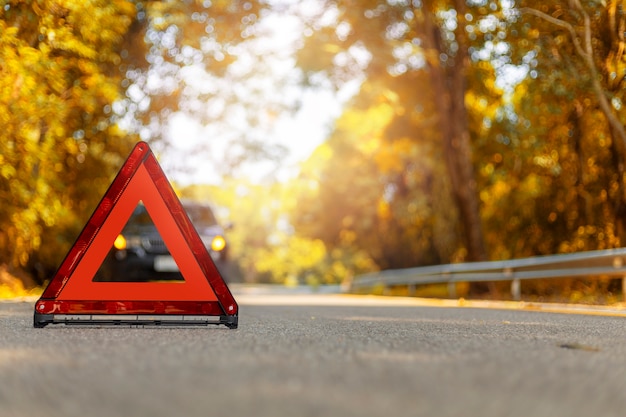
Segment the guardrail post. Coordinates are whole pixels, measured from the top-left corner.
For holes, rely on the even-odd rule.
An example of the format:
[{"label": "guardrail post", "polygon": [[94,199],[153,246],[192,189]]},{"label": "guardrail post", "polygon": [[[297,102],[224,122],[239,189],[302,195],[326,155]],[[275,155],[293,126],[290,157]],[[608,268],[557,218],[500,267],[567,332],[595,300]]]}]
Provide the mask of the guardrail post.
[{"label": "guardrail post", "polygon": [[513,300],[518,301],[522,300],[521,299],[521,280],[517,278],[511,281],[511,293]]},{"label": "guardrail post", "polygon": [[452,281],[448,281],[447,286],[447,290],[449,298],[457,298],[456,286],[456,282]]},{"label": "guardrail post", "polygon": [[390,296],[392,295],[391,288],[389,285],[383,284],[383,288],[382,293],[384,296]]},{"label": "guardrail post", "polygon": [[416,290],[416,284],[409,284],[408,287],[408,295],[412,297],[415,296]]}]

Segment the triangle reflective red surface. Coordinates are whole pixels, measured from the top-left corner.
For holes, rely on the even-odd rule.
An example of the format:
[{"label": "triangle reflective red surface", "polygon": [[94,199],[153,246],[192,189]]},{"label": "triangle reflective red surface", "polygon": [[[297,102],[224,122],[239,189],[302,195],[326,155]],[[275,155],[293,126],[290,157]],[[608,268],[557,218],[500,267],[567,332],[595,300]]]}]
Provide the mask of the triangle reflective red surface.
[{"label": "triangle reflective red surface", "polygon": [[[41,327],[55,323],[74,324],[201,325],[212,324],[223,324],[230,328],[238,328],[238,305],[227,286],[147,143],[139,142],[133,150],[35,306],[34,327]],[[184,280],[179,282],[99,282],[92,280],[139,202],[143,202],[153,222],[179,268]]]}]

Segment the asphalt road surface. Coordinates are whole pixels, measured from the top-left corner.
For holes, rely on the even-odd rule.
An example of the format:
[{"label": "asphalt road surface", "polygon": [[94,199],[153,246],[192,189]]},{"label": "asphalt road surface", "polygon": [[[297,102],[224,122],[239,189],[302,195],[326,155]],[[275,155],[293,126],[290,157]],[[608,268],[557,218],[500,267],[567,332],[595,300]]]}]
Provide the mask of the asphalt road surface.
[{"label": "asphalt road surface", "polygon": [[246,293],[239,295],[240,311],[239,330],[230,330],[225,327],[169,328],[89,328],[52,325],[40,330],[32,327],[33,302],[0,302],[0,417],[147,416],[242,416],[251,417],[362,416],[545,416],[626,417],[626,317],[424,305],[412,300],[329,295],[270,295]]}]

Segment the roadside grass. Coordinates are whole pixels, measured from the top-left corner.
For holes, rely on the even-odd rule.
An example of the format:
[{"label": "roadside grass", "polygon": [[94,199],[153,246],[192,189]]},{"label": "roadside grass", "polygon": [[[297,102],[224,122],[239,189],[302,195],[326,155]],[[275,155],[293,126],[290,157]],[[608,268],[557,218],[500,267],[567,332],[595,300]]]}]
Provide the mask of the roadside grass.
[{"label": "roadside grass", "polygon": [[44,289],[38,287],[33,289],[15,288],[17,287],[1,284],[0,287],[0,300],[4,299],[5,300],[14,299],[35,297],[39,297]]},{"label": "roadside grass", "polygon": [[37,287],[27,288],[24,284],[23,280],[11,274],[4,266],[0,266],[0,300],[5,299],[15,299],[40,296],[43,291],[42,287]]},{"label": "roadside grass", "polygon": [[[460,282],[451,287],[446,284],[429,284],[410,287],[406,285],[385,286],[381,284],[368,288],[362,288],[352,293],[358,295],[372,295],[406,297],[412,297],[444,300],[449,299],[496,301],[514,301],[506,287],[502,286],[492,293],[488,293],[475,295],[470,293],[469,284]],[[521,302],[532,303],[561,303],[577,305],[603,306],[626,307],[626,300],[624,294],[593,290],[587,291],[575,290],[571,288],[544,294],[532,294],[522,293]],[[449,293],[452,288],[453,294]]]}]

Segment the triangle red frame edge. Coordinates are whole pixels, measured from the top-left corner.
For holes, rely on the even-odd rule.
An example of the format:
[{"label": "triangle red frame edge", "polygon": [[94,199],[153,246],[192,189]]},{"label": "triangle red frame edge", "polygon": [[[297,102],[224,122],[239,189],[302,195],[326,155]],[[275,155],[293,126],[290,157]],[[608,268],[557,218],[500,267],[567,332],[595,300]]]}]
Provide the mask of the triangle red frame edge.
[{"label": "triangle red frame edge", "polygon": [[[184,209],[147,143],[139,142],[135,146],[63,261],[52,279],[35,305],[34,327],[43,327],[49,323],[86,324],[90,320],[67,320],[62,317],[69,315],[76,316],[97,317],[103,315],[135,315],[139,316],[170,315],[218,316],[220,321],[207,323],[224,324],[230,328],[237,328],[238,320],[238,305],[193,226]],[[145,168],[160,197],[166,205],[180,232],[188,243],[196,260],[217,300],[108,300],[104,299],[90,300],[58,299],[73,272],[80,263],[121,197],[141,166]]]}]

